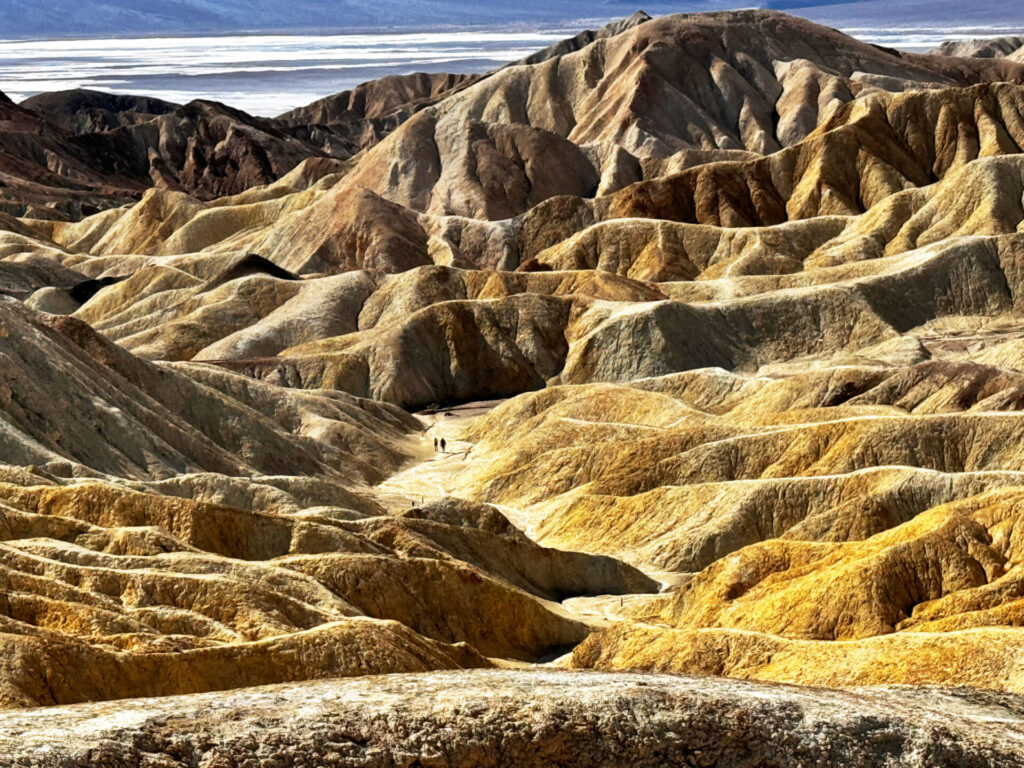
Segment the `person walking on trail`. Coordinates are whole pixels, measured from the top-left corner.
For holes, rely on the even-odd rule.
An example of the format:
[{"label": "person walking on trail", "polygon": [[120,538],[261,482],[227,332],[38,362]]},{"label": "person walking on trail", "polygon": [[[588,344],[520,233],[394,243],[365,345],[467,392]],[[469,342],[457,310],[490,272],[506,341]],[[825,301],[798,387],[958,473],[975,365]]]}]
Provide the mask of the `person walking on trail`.
[{"label": "person walking on trail", "polygon": [[441,438],[440,443],[441,452],[443,453],[446,452],[446,442],[444,438]]},{"label": "person walking on trail", "polygon": [[438,450],[438,438],[434,436],[434,442],[433,440],[434,446],[434,451],[437,452]]}]

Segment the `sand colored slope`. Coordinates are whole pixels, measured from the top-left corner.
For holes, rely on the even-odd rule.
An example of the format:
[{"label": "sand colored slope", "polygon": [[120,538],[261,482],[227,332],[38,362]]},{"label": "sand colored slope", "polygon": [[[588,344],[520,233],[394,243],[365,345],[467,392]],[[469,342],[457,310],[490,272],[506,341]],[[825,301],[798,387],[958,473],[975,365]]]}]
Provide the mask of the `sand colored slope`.
[{"label": "sand colored slope", "polygon": [[0,104],[0,173],[0,431],[0,704],[9,707],[203,691],[327,677],[536,663],[709,674],[830,686],[873,684],[947,685],[1019,691],[1022,591],[1019,510],[1024,479],[1024,68],[1012,58],[902,55],[772,11],[629,18],[481,76],[412,75],[370,83],[275,120],[259,120],[205,101],[183,107],[88,93],[45,97],[24,108]]}]

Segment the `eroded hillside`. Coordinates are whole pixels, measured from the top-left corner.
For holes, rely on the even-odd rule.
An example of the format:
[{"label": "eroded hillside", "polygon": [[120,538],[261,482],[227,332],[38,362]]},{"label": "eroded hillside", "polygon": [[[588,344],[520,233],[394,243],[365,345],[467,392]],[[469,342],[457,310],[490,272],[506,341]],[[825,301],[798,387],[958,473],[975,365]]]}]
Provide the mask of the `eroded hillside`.
[{"label": "eroded hillside", "polygon": [[[1024,71],[1006,40],[915,56],[882,49],[780,13],[747,11],[651,19],[642,13],[486,75],[387,77],[268,122],[214,104],[175,105],[93,94],[55,94],[7,110],[4,158],[47,189],[5,186],[0,239],[0,705],[7,708],[194,693],[324,678],[554,663],[560,667],[720,676],[831,687],[916,684],[1024,693]],[[453,675],[478,697],[477,680],[515,680],[516,671]],[[911,693],[874,693],[889,700],[919,719]],[[45,179],[26,163],[51,163]]]}]

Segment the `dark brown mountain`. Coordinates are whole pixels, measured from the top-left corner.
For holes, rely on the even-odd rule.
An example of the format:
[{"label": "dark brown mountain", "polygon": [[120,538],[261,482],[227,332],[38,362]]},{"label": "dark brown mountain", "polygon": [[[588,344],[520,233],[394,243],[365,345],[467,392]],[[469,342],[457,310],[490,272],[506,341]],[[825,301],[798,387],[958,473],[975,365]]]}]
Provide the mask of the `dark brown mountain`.
[{"label": "dark brown mountain", "polygon": [[39,95],[18,106],[5,99],[0,106],[0,210],[16,215],[73,219],[137,200],[146,189],[154,186],[188,193],[200,199],[213,199],[277,181],[304,160],[327,156],[302,138],[304,132],[273,120],[257,118],[216,102],[197,101],[181,106],[143,97],[110,95],[82,90]]},{"label": "dark brown mountain", "polygon": [[156,117],[174,111],[179,105],[149,97],[115,94],[82,89],[44,93],[25,100],[20,106],[36,113],[50,122],[73,134],[94,133],[150,121]]},{"label": "dark brown mountain", "polygon": [[43,217],[60,216],[80,217],[107,208],[127,203],[138,197],[148,184],[142,180],[104,171],[98,149],[88,149],[76,143],[72,135],[31,110],[18,106],[4,96],[0,103],[0,210],[14,215],[29,214]]}]

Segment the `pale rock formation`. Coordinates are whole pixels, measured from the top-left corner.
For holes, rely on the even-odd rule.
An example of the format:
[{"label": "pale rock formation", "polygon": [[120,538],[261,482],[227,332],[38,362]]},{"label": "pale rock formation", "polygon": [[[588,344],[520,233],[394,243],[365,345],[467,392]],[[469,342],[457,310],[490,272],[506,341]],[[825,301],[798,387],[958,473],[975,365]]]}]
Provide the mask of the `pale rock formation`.
[{"label": "pale rock formation", "polygon": [[1015,765],[1022,760],[1020,698],[941,689],[871,688],[842,692],[699,678],[546,672],[475,671],[375,677],[260,688],[208,696],[178,697],[11,713],[0,716],[2,764],[15,766],[25,759],[42,768],[101,761],[117,764],[148,762],[209,764],[264,760],[290,765],[312,761],[332,768],[444,760],[450,766],[599,766],[614,762],[648,765],[752,766],[772,762],[795,766],[874,766],[884,762],[899,767]]}]

